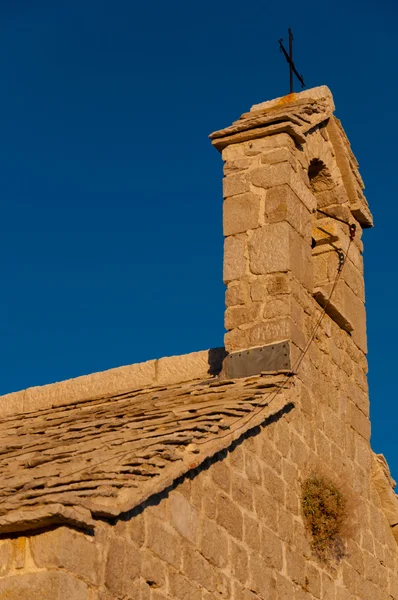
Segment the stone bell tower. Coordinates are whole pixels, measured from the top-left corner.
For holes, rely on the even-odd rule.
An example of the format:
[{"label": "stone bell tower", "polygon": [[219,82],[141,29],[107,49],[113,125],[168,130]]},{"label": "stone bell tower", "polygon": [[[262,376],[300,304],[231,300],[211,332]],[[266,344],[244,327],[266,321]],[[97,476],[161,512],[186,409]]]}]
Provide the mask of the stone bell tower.
[{"label": "stone bell tower", "polygon": [[[333,116],[334,104],[330,90],[323,86],[256,105],[230,126],[211,135],[212,144],[221,152],[224,163],[223,191],[224,195],[223,223],[225,240],[224,253],[224,281],[226,285],[225,347],[230,354],[283,341],[288,342],[291,367],[305,346],[316,316],[323,309],[348,334],[361,352],[366,354],[366,334],[361,229],[372,226],[372,218],[365,198],[356,160],[339,120]],[[337,278],[344,261],[344,267]]]}]

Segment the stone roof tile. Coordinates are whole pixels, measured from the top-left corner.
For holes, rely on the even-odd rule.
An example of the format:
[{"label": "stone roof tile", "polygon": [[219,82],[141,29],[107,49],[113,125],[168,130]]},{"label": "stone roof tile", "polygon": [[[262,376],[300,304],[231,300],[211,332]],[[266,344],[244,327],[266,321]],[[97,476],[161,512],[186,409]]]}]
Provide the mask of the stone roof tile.
[{"label": "stone roof tile", "polygon": [[2,486],[0,492],[0,532],[21,531],[55,523],[68,523],[92,528],[97,517],[111,518],[136,507],[151,496],[164,490],[178,478],[199,465],[207,458],[227,447],[240,436],[289,404],[290,385],[288,376],[264,374],[245,379],[223,381],[218,379],[200,380],[92,398],[81,402],[8,417],[0,420],[0,471]]}]

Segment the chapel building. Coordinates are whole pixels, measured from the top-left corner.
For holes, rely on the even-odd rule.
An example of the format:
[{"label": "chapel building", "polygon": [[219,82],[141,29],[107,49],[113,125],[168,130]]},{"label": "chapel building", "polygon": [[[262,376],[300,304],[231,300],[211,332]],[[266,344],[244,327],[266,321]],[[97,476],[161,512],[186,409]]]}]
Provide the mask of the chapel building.
[{"label": "chapel building", "polygon": [[398,600],[398,501],[386,461],[370,449],[370,433],[362,230],[373,225],[356,159],[340,122],[335,116],[331,90],[323,86],[253,106],[232,125],[209,136],[224,160],[224,281],[226,285],[225,347],[148,361],[0,397],[0,600],[372,600]]}]

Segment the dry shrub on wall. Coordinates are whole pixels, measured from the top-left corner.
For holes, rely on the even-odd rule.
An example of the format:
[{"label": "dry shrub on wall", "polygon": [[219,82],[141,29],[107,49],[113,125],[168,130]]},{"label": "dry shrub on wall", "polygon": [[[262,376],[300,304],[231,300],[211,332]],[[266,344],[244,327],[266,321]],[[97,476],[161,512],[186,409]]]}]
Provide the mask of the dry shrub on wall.
[{"label": "dry shrub on wall", "polygon": [[343,538],[347,523],[349,510],[346,496],[332,480],[323,475],[314,473],[304,481],[302,488],[302,508],[306,525],[311,537],[311,544],[314,554],[323,562],[341,559],[344,555],[345,544]]}]

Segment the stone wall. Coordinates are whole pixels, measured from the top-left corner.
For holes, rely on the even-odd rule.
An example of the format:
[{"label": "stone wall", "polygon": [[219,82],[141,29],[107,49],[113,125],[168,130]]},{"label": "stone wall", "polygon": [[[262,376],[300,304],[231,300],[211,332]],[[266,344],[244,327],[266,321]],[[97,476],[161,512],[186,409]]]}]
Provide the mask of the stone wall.
[{"label": "stone wall", "polygon": [[[294,376],[294,409],[247,432],[224,451],[209,459],[141,506],[115,520],[97,519],[94,530],[85,532],[63,527],[0,541],[0,600],[22,598],[72,600],[223,600],[398,600],[397,502],[387,471],[371,453],[361,232],[360,227],[372,224],[354,159],[341,130],[332,117],[333,103],[325,88],[306,92],[284,124],[286,106],[296,98],[264,105],[215,137],[226,161],[224,229],[226,235],[224,277],[227,284],[226,348],[232,351],[287,339],[291,343],[293,363],[298,366]],[[302,483],[314,472],[333,480],[346,497],[349,524],[342,534],[342,553],[324,562],[313,553],[301,505]],[[337,273],[336,248],[345,250],[345,266],[331,301],[325,303]],[[357,225],[357,234],[350,244],[348,225],[337,224],[333,216]],[[181,362],[175,359],[174,376],[188,377]],[[199,371],[208,374],[207,360],[202,357]],[[326,303],[326,314],[314,335],[321,311]],[[333,213],[326,218],[316,212],[320,208]],[[270,105],[280,116],[270,118]],[[148,365],[153,377],[160,376]],[[69,397],[61,394],[61,404]]]},{"label": "stone wall", "polygon": [[[92,536],[64,527],[2,542],[0,546],[1,564],[0,598],[13,600],[29,593],[29,598],[83,600],[163,600],[207,600],[221,598],[239,600],[398,600],[398,561],[397,544],[372,481],[365,365],[354,342],[331,318],[327,317],[296,381],[297,394],[295,409],[288,414],[247,434],[227,451],[217,455],[166,491],[132,512],[112,522],[99,521]],[[301,483],[314,470],[326,473],[337,482],[345,481],[345,494],[351,497],[352,526],[345,536],[345,557],[326,566],[313,557],[300,506]]]},{"label": "stone wall", "polygon": [[162,358],[120,367],[59,382],[42,386],[36,386],[20,391],[7,394],[0,397],[0,418],[5,418],[12,415],[32,412],[53,407],[82,403],[94,397],[112,395],[136,389],[149,388],[160,385],[170,385],[195,379],[207,379],[213,377],[219,373],[225,353],[224,348],[214,348],[207,350],[189,353],[190,354]]}]

